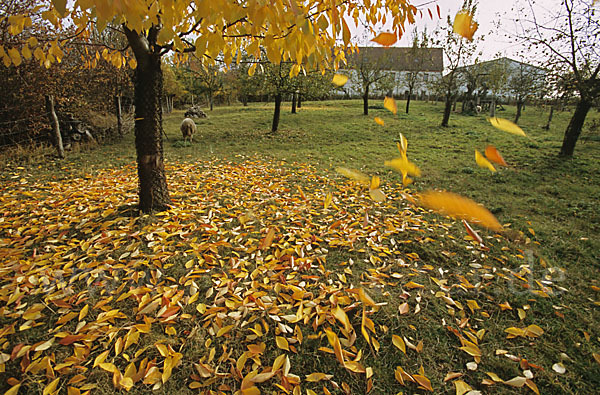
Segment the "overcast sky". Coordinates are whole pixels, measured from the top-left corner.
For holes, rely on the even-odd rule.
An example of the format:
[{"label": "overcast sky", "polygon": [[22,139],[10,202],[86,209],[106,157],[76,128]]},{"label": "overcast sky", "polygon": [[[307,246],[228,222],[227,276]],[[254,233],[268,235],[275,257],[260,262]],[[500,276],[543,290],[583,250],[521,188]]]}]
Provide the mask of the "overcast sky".
[{"label": "overcast sky", "polygon": [[[507,56],[519,60],[525,60],[518,52],[523,48],[504,36],[516,32],[515,19],[520,16],[519,9],[524,8],[529,9],[528,0],[480,0],[475,19],[480,24],[476,34],[485,34],[485,40],[481,46],[482,60],[492,59],[499,53],[503,56]],[[413,4],[423,11],[423,17],[418,17],[415,25],[407,25],[407,30],[404,36],[395,46],[410,46],[412,31],[416,25],[421,30],[426,26],[429,33],[433,31],[441,24],[445,24],[447,15],[450,15],[452,20],[463,4],[463,0],[439,0],[435,1],[423,0],[412,0]],[[537,15],[541,17],[546,14],[545,10],[560,6],[560,0],[536,0],[535,10]],[[353,29],[355,40],[360,41],[363,28]],[[436,3],[440,8],[442,19],[437,18]],[[429,16],[427,8],[432,10],[434,17],[433,21]],[[392,25],[388,24],[382,30],[392,30]],[[363,42],[359,45],[377,45]],[[496,22],[501,24],[500,29],[495,26]]]}]

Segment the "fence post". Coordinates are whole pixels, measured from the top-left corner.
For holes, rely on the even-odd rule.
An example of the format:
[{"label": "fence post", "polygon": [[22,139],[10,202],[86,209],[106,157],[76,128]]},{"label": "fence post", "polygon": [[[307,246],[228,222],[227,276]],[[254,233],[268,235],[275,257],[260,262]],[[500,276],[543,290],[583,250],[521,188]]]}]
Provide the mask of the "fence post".
[{"label": "fence post", "polygon": [[55,135],[57,146],[57,151],[60,158],[63,159],[65,158],[64,149],[63,145],[62,138],[60,131],[59,121],[54,109],[54,97],[49,95],[45,95],[46,106],[46,110],[48,114],[50,122],[52,125]]},{"label": "fence post", "polygon": [[119,136],[123,136],[122,119],[122,117],[121,96],[117,95],[114,99],[115,103],[115,107],[117,119],[117,127]]}]

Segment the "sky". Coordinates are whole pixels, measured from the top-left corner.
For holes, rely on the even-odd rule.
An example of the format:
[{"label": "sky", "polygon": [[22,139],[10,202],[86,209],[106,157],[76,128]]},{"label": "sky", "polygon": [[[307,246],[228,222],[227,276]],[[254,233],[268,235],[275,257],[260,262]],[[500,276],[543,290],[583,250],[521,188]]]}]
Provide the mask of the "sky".
[{"label": "sky", "polygon": [[[485,34],[485,40],[479,49],[482,51],[481,60],[487,60],[494,59],[498,53],[517,60],[527,61],[519,52],[524,48],[520,45],[511,41],[505,34],[511,35],[517,31],[515,19],[522,15],[517,11],[524,7],[529,9],[528,0],[480,0],[475,18],[479,25],[476,34]],[[452,20],[463,4],[463,0],[412,0],[411,3],[423,11],[423,17],[417,17],[416,25],[406,25],[407,30],[402,38],[395,46],[410,46],[412,33],[415,26],[421,31],[425,26],[429,32],[433,32],[440,24],[445,24],[447,15],[450,15]],[[535,10],[536,15],[543,16],[547,10],[560,5],[560,0],[536,0]],[[353,29],[354,37],[358,42],[363,35],[363,27]],[[441,21],[437,16],[436,5],[439,5],[442,18]],[[427,11],[428,8],[432,10],[435,19],[431,20]],[[380,29],[391,31],[393,27],[389,24]],[[359,45],[377,45],[362,41]],[[494,25],[500,21],[500,28]]]}]

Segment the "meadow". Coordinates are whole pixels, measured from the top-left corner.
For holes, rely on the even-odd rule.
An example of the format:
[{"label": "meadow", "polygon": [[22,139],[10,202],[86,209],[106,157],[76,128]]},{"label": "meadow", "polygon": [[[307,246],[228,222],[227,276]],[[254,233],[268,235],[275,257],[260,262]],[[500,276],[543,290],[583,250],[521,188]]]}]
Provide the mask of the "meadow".
[{"label": "meadow", "polygon": [[[164,147],[173,211],[137,218],[134,133],[108,145],[71,151],[65,160],[3,158],[0,194],[0,252],[6,257],[0,269],[0,349],[7,379],[0,382],[0,390],[22,385],[27,393],[68,389],[69,393],[149,392],[153,387],[160,393],[276,393],[395,394],[404,392],[463,393],[595,393],[600,386],[600,237],[599,131],[586,127],[571,160],[557,156],[571,111],[556,112],[550,130],[543,130],[549,109],[527,106],[519,123],[528,137],[517,136],[494,129],[483,115],[452,114],[449,128],[441,128],[442,103],[413,102],[410,113],[391,114],[379,100],[371,100],[370,116],[363,116],[361,101],[305,102],[295,115],[284,105],[278,133],[270,134],[272,104],[252,103],[248,106],[215,107],[207,119],[197,120],[198,132],[191,145],[183,142],[179,129],[183,110],[164,115]],[[499,234],[477,227],[484,244],[476,243],[461,223],[413,205],[411,199],[428,189],[448,190],[468,197],[488,208],[506,229]],[[384,166],[384,161],[397,157],[399,132],[408,139],[408,156],[423,172],[410,186],[402,186],[400,174]],[[335,173],[338,165],[379,176],[387,199],[383,204],[371,201],[365,188]],[[474,150],[484,151],[487,144],[495,145],[508,164],[493,173],[475,164]],[[513,120],[516,108],[508,106],[496,116]],[[600,118],[593,109],[587,125]],[[376,116],[384,120],[384,127],[374,122]]]}]

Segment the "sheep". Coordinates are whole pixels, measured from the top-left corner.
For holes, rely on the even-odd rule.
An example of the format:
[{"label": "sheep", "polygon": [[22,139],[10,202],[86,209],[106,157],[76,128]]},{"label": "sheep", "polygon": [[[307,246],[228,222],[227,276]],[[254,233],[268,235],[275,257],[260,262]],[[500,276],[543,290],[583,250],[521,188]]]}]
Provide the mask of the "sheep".
[{"label": "sheep", "polygon": [[481,105],[477,105],[476,108],[476,112],[477,114],[481,113],[482,109],[482,106]]},{"label": "sheep", "polygon": [[196,133],[196,126],[195,122],[191,119],[189,118],[185,118],[182,122],[181,126],[181,130],[184,141],[186,141],[189,136],[190,144],[191,144],[194,133]]}]

